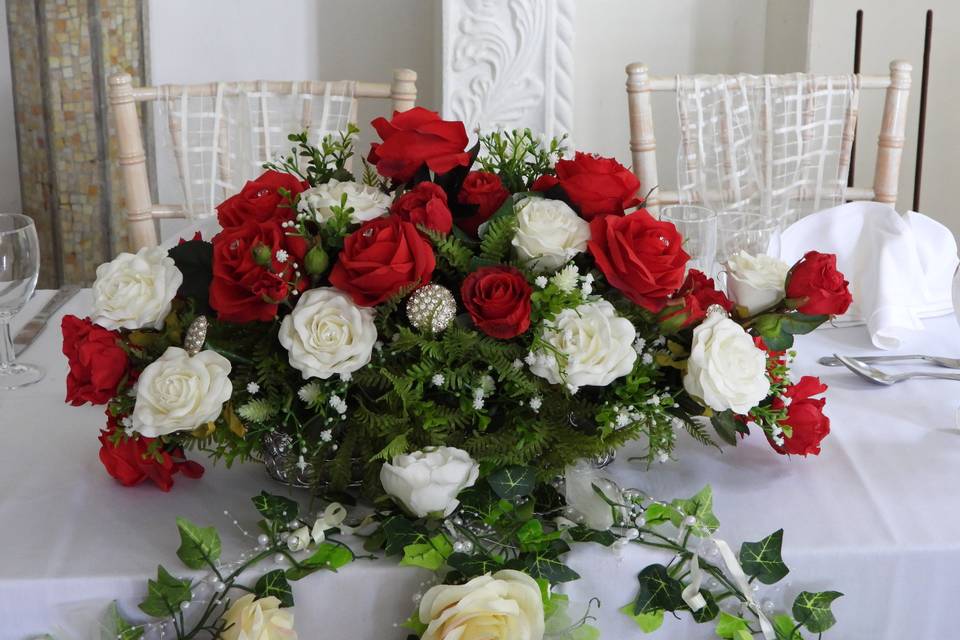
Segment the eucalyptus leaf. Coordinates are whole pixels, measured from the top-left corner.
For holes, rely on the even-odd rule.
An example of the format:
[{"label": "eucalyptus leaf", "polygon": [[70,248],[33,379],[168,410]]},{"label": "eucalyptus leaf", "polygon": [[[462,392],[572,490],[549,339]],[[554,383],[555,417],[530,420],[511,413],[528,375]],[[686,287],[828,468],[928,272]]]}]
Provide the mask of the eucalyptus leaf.
[{"label": "eucalyptus leaf", "polygon": [[170,616],[178,611],[181,603],[191,600],[190,580],[173,577],[163,566],[158,566],[156,580],[148,580],[146,598],[138,605],[141,610],[148,615],[159,618]]},{"label": "eucalyptus leaf", "polygon": [[221,541],[216,529],[212,527],[200,527],[181,517],[177,517],[176,521],[181,540],[181,544],[176,553],[179,558],[190,569],[200,569],[206,566],[213,567],[215,562],[221,557]]},{"label": "eucalyptus leaf", "polygon": [[788,574],[789,570],[782,559],[781,553],[783,537],[783,529],[780,529],[757,542],[743,542],[740,551],[740,562],[745,572],[749,575],[754,576],[761,582],[768,585],[776,583]]},{"label": "eucalyptus leaf", "polygon": [[793,604],[792,611],[794,618],[812,633],[822,633],[834,625],[836,621],[831,609],[831,603],[844,594],[836,591],[812,592],[802,591],[796,598]]},{"label": "eucalyptus leaf", "polygon": [[281,607],[290,607],[294,606],[294,600],[291,587],[282,569],[277,569],[264,574],[256,583],[254,589],[257,598],[274,597],[278,599]]}]

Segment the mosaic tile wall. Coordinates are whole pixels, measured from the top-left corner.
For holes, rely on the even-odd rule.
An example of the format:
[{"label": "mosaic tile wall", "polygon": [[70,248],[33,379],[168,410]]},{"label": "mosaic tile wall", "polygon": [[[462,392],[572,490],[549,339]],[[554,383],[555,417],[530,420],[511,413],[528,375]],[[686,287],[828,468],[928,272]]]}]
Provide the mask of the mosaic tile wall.
[{"label": "mosaic tile wall", "polygon": [[43,261],[40,286],[50,287],[62,283],[91,283],[97,265],[127,247],[122,215],[122,188],[115,160],[111,118],[107,111],[106,79],[113,73],[126,72],[144,82],[143,43],[145,4],[142,0],[7,0],[7,17],[10,32],[23,207],[35,220],[42,239]]}]

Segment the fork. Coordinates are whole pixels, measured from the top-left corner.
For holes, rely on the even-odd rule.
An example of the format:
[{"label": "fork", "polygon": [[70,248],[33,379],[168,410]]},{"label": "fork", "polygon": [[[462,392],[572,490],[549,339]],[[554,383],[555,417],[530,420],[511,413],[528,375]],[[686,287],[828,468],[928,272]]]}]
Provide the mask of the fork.
[{"label": "fork", "polygon": [[953,380],[960,381],[960,373],[918,372],[910,372],[892,375],[856,359],[835,354],[838,360],[855,374],[876,384],[888,386],[910,379],[920,378]]},{"label": "fork", "polygon": [[[960,369],[960,359],[925,355],[897,355],[875,356],[846,356],[863,363],[889,363],[913,361],[925,361],[942,367]],[[818,359],[818,363],[825,366],[839,366],[843,365],[838,356],[825,356]]]}]

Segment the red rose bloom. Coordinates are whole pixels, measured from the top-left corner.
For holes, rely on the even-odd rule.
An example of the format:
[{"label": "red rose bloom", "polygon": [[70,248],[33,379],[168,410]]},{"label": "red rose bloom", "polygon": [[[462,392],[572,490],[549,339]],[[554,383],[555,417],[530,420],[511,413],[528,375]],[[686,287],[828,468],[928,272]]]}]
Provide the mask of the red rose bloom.
[{"label": "red rose bloom", "polygon": [[112,442],[112,436],[117,430],[116,419],[108,414],[107,428],[101,431],[99,437],[101,445],[99,457],[107,472],[123,486],[134,486],[148,479],[165,492],[170,490],[174,483],[173,476],[180,471],[189,478],[200,478],[204,472],[204,468],[196,462],[186,460],[182,448],[159,449],[156,455],[148,454],[148,447],[154,439],[136,435],[131,437],[121,436],[116,446]]},{"label": "red rose bloom", "polygon": [[559,181],[554,175],[543,175],[536,179],[531,186],[531,191],[541,192],[545,192],[558,185]]},{"label": "red rose bloom", "polygon": [[[302,278],[294,284],[293,262],[302,262],[308,245],[302,237],[289,235],[276,221],[260,222],[249,221],[241,226],[226,229],[213,238],[213,274],[208,301],[217,312],[220,320],[235,322],[270,321],[276,316],[278,303],[286,299],[294,287],[302,291],[307,281]],[[278,252],[281,257],[286,253],[286,260],[278,260]]]},{"label": "red rose bloom", "polygon": [[294,197],[306,189],[308,185],[289,173],[268,170],[255,180],[247,182],[241,191],[227,199],[217,207],[218,219],[224,229],[241,225],[250,220],[262,222],[274,219],[285,220],[293,217],[295,211],[288,206],[288,202],[279,192],[280,187],[286,190]]},{"label": "red rose bloom", "polygon": [[463,122],[442,120],[437,113],[419,106],[403,112],[394,112],[392,119],[378,118],[371,123],[382,139],[383,143],[373,143],[367,160],[376,166],[379,174],[398,182],[408,182],[424,164],[436,174],[443,174],[458,166],[469,166],[472,155],[464,150],[469,142]]},{"label": "red rose bloom", "polygon": [[447,204],[447,195],[440,186],[432,182],[423,181],[419,183],[411,190],[398,197],[391,206],[391,213],[406,221],[416,225],[422,225],[428,228],[441,233],[449,233],[452,228],[452,215]]},{"label": "red rose bloom", "polygon": [[435,259],[431,245],[419,233],[414,225],[394,216],[371,220],[344,239],[344,246],[329,276],[330,284],[351,296],[355,303],[362,306],[375,306],[407,287],[424,285],[429,282],[435,266]]},{"label": "red rose bloom", "polygon": [[477,237],[479,226],[493,215],[503,204],[510,195],[509,191],[505,188],[500,178],[495,174],[483,171],[471,171],[465,178],[458,196],[459,204],[476,206],[476,214],[457,220],[457,226],[473,237]]},{"label": "red rose bloom", "polygon": [[787,388],[784,395],[792,401],[787,406],[781,398],[774,399],[771,406],[775,411],[787,407],[787,417],[780,423],[785,427],[789,427],[792,431],[788,438],[785,432],[782,446],[771,441],[771,445],[778,453],[801,455],[805,456],[809,454],[816,455],[820,454],[820,443],[829,434],[830,420],[822,411],[826,399],[815,399],[810,397],[824,392],[828,389],[817,377],[803,376],[798,383]]},{"label": "red rose bloom", "polygon": [[732,310],[734,305],[723,292],[716,290],[713,279],[709,278],[703,273],[694,269],[690,269],[682,286],[667,303],[659,318],[661,323],[667,327],[676,329],[688,327],[703,320],[706,316],[707,310],[710,306],[716,304],[721,306],[728,311]]},{"label": "red rose bloom", "polygon": [[476,326],[484,333],[494,338],[507,339],[513,338],[523,333],[529,328],[530,322],[532,290],[522,273],[518,269],[508,266],[493,266],[481,268],[469,274],[462,283],[461,292],[464,305]]},{"label": "red rose bloom", "polygon": [[836,255],[809,251],[791,270],[788,276],[786,286],[786,298],[802,313],[813,315],[839,315],[845,313],[852,302],[852,296],[848,288],[849,283],[845,280],[843,274],[836,270]]},{"label": "red rose bloom", "polygon": [[650,311],[659,312],[684,281],[685,266],[690,257],[682,248],[682,238],[674,226],[668,222],[656,221],[645,209],[626,216],[603,216],[595,218],[590,224],[591,238],[588,244],[588,249],[609,283],[632,301]]},{"label": "red rose bloom", "polygon": [[68,359],[69,370],[66,382],[67,390],[66,401],[75,406],[89,402],[93,404],[105,404],[116,394],[118,385],[127,373],[129,364],[127,355],[119,343],[119,334],[95,325],[88,320],[68,315],[63,318],[61,325],[63,338],[62,352]]},{"label": "red rose bloom", "polygon": [[[622,215],[626,209],[637,205],[639,201],[636,196],[640,183],[634,174],[614,159],[577,152],[573,160],[559,160],[555,167],[557,182],[584,219],[591,220],[597,216],[610,214]],[[550,181],[538,181],[540,187],[548,186]]]}]

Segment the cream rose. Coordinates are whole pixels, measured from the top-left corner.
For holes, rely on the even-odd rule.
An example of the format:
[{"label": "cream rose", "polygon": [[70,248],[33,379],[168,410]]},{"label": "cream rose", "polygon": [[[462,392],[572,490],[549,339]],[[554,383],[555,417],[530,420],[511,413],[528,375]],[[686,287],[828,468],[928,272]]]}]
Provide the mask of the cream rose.
[{"label": "cream rose", "polygon": [[351,215],[351,222],[360,223],[386,215],[392,201],[392,197],[374,187],[350,181],[344,182],[333,179],[328,182],[309,189],[300,194],[298,205],[299,212],[312,217],[321,224],[334,216],[331,207],[341,205],[343,195],[347,195],[347,206],[355,209]]},{"label": "cream rose", "polygon": [[418,616],[421,622],[428,625],[420,640],[463,640],[476,638],[486,640],[542,640],[545,631],[544,612],[539,586],[530,576],[516,570],[502,570],[492,574],[479,576],[462,585],[437,585],[429,589],[421,599]]},{"label": "cream rose", "polygon": [[786,277],[790,267],[785,262],[764,254],[754,256],[744,251],[740,251],[729,259],[726,265],[729,294],[736,304],[747,309],[750,316],[770,308],[784,298]]},{"label": "cream rose", "polygon": [[247,594],[237,599],[223,616],[226,628],[222,633],[223,640],[297,640],[298,636],[294,628],[294,613],[288,609],[280,608],[280,601],[272,596],[256,599],[254,594]]},{"label": "cream rose", "polygon": [[517,258],[529,265],[531,269],[537,272],[555,271],[579,253],[585,250],[590,237],[589,224],[581,218],[565,203],[559,200],[531,197],[523,200],[516,205],[517,217],[517,227],[512,243]]},{"label": "cream rose", "polygon": [[290,365],[302,372],[303,379],[316,378],[327,379],[334,375],[354,372],[369,363],[377,335],[374,319],[375,313],[372,308],[359,307],[345,294],[333,288],[323,287],[308,291],[302,295],[293,311],[283,319],[279,331],[279,342],[287,349]]},{"label": "cream rose", "polygon": [[637,354],[632,345],[636,335],[635,328],[628,320],[617,316],[614,307],[607,301],[601,300],[581,305],[575,309],[564,309],[546,326],[542,337],[551,347],[565,357],[565,362],[550,351],[540,351],[533,354],[528,360],[531,372],[555,384],[566,383],[573,391],[583,386],[606,386],[614,380],[627,374],[632,370]]},{"label": "cream rose", "polygon": [[111,330],[121,329],[162,328],[164,320],[171,310],[172,302],[184,278],[165,249],[153,247],[140,249],[136,254],[121,253],[114,260],[100,265],[96,271],[96,279],[93,285],[93,308],[91,319],[94,323]]},{"label": "cream rose", "polygon": [[463,489],[473,486],[478,477],[479,466],[466,451],[452,447],[438,447],[394,457],[392,463],[386,463],[381,467],[380,478],[384,490],[418,518],[432,514],[450,515],[460,504],[456,497]]},{"label": "cream rose", "polygon": [[229,377],[231,366],[230,361],[213,351],[203,351],[192,357],[184,349],[170,346],[163,355],[144,369],[137,382],[135,404],[132,416],[132,429],[145,436],[156,437],[179,431],[192,429],[214,420],[220,415],[223,405],[232,395],[232,385]]},{"label": "cream rose", "polygon": [[719,411],[730,409],[741,416],[757,405],[769,394],[770,384],[766,374],[767,354],[755,345],[753,340],[740,325],[727,317],[725,311],[712,311],[694,331],[687,372],[684,377],[684,387],[692,395],[701,399],[709,408]]}]

